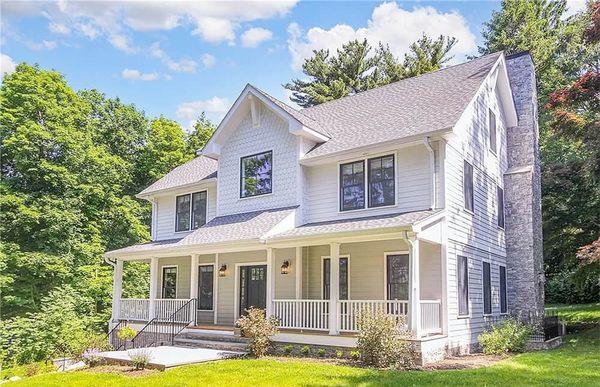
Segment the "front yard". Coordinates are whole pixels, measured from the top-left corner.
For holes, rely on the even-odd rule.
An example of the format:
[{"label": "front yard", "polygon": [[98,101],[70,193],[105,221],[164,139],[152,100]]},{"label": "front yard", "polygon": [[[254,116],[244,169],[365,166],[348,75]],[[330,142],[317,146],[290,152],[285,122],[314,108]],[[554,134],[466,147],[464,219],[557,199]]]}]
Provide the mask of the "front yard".
[{"label": "front yard", "polygon": [[568,325],[583,323],[600,323],[600,303],[593,303],[589,304],[563,305],[559,304],[546,306],[546,311],[552,313],[556,313],[559,317],[560,320],[565,321]]},{"label": "front yard", "polygon": [[182,367],[162,372],[155,372],[139,377],[132,377],[116,374],[87,371],[47,374],[22,380],[14,385],[47,386],[166,386],[210,385],[219,386],[297,385],[323,386],[338,385],[501,385],[558,385],[597,386],[600,375],[600,328],[595,328],[576,334],[567,336],[563,346],[555,350],[522,354],[505,359],[489,367],[474,369],[443,371],[412,371],[408,372],[382,371],[296,359],[252,359],[232,360]]}]

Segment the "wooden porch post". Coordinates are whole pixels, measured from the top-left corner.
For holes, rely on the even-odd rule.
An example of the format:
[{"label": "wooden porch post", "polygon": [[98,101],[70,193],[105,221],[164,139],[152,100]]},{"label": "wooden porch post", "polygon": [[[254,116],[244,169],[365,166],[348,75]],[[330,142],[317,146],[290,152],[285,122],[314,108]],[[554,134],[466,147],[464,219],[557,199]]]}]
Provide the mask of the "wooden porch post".
[{"label": "wooden porch post", "polygon": [[275,278],[273,268],[274,261],[273,258],[273,248],[267,248],[267,272],[266,295],[266,316],[268,317],[272,315],[272,310],[274,295],[274,282]]},{"label": "wooden porch post", "polygon": [[302,247],[296,247],[295,252],[295,296],[296,299],[303,299],[302,293],[303,295],[302,288],[302,277],[303,273],[302,271],[303,267],[302,256]]},{"label": "wooden porch post", "polygon": [[410,288],[409,303],[409,308],[410,328],[415,338],[421,338],[421,321],[420,298],[420,267],[419,263],[420,259],[420,241],[413,236],[408,238],[409,246],[409,284]]},{"label": "wooden porch post", "polygon": [[113,275],[113,290],[112,313],[112,320],[116,322],[119,318],[121,313],[120,312],[122,293],[123,267],[123,260],[117,259],[115,263]]},{"label": "wooden porch post", "polygon": [[339,313],[338,309],[339,291],[339,272],[340,250],[340,243],[330,243],[330,288],[329,311],[329,335],[339,335],[338,324],[338,317]]},{"label": "wooden porch post", "polygon": [[157,296],[157,292],[159,284],[158,283],[158,262],[159,264],[158,258],[152,256],[150,264],[150,281],[149,304],[149,320],[155,317],[155,303]]}]

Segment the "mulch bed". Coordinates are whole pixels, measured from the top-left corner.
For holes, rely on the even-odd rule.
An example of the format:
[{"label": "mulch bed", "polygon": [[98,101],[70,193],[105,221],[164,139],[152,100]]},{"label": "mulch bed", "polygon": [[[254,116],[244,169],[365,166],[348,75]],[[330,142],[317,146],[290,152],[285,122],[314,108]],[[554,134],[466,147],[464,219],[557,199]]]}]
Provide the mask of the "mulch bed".
[{"label": "mulch bed", "polygon": [[135,370],[133,367],[124,365],[103,365],[101,366],[81,369],[80,371],[84,372],[89,371],[97,373],[101,373],[118,374],[130,377],[141,377],[148,376],[152,374],[159,373],[160,371],[155,369],[151,369]]}]

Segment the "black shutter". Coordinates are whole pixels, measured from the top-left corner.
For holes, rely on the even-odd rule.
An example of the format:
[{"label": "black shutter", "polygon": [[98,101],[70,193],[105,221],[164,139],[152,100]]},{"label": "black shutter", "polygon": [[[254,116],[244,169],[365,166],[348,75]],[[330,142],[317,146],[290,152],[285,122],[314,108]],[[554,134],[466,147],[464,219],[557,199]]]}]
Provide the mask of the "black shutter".
[{"label": "black shutter", "polygon": [[507,294],[506,273],[506,267],[502,266],[499,267],[500,271],[500,305],[501,313],[507,313]]},{"label": "black shutter", "polygon": [[491,291],[491,283],[490,262],[483,262],[483,292],[484,310],[484,314],[488,315],[492,314]]},{"label": "black shutter", "polygon": [[461,256],[457,256],[458,297],[458,308],[460,316],[464,316],[469,314],[469,308],[468,285],[468,262],[467,257]]},{"label": "black shutter", "polygon": [[504,202],[503,189],[499,187],[497,187],[497,214],[498,214],[497,218],[498,226],[504,228],[505,224],[504,209]]}]

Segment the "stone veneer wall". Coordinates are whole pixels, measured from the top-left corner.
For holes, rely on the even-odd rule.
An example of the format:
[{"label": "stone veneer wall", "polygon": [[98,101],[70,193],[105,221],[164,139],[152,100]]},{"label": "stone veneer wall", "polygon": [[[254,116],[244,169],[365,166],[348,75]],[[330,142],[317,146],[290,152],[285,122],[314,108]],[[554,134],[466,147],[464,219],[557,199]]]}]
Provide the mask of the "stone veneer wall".
[{"label": "stone veneer wall", "polygon": [[504,177],[506,226],[507,264],[508,299],[509,313],[536,320],[543,316],[544,300],[544,282],[542,236],[541,187],[541,179],[537,101],[535,72],[531,56],[526,52],[507,57],[508,72],[518,118],[518,126],[507,129],[507,137],[508,169]]}]

